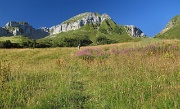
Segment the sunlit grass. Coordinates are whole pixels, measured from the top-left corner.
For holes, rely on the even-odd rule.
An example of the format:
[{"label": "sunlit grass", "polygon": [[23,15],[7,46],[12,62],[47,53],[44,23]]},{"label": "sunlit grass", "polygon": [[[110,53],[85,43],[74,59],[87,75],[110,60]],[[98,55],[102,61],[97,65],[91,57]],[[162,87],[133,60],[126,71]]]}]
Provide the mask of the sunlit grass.
[{"label": "sunlit grass", "polygon": [[180,57],[180,40],[164,40],[152,39],[150,40],[146,39],[140,42],[136,42],[116,44],[99,46],[83,47],[78,51],[77,48],[56,48],[34,49],[1,49],[0,52],[1,65],[0,76],[0,108],[75,108],[125,108],[129,109],[140,108],[150,108],[148,109],[157,108],[172,108],[176,109],[180,108],[179,102],[180,102]]}]

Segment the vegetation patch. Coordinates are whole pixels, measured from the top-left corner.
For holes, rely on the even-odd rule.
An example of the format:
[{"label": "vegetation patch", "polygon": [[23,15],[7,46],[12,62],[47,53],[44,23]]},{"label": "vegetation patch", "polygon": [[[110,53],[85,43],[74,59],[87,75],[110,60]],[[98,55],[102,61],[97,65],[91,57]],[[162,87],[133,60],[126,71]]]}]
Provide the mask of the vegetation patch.
[{"label": "vegetation patch", "polygon": [[0,108],[4,109],[15,108],[71,108],[124,108],[132,109],[137,108],[145,108],[149,109],[156,108],[168,108],[179,109],[180,107],[179,103],[180,99],[179,91],[180,91],[179,79],[180,75],[180,40],[173,40],[148,39],[138,42],[119,43],[115,44],[96,46],[81,47],[78,51],[76,47],[66,48],[48,48],[40,49],[42,48],[28,49],[0,49],[0,86]]}]

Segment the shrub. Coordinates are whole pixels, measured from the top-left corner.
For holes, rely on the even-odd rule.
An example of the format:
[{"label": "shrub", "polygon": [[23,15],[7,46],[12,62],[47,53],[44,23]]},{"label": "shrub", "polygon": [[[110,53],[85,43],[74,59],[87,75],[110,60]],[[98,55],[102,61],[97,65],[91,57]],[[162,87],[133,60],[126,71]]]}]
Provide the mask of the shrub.
[{"label": "shrub", "polygon": [[6,48],[11,48],[13,44],[12,44],[10,40],[5,40],[7,41],[3,42],[3,47]]},{"label": "shrub", "polygon": [[52,46],[55,47],[75,47],[79,45],[77,44],[82,44],[80,45],[85,46],[92,44],[90,43],[94,43],[87,37],[89,36],[83,35],[85,36],[81,36],[69,37],[62,37],[58,39],[54,39],[52,42]]},{"label": "shrub", "polygon": [[116,43],[116,41],[108,39],[106,36],[98,36],[96,39],[96,43],[99,45],[103,44],[107,44]]}]

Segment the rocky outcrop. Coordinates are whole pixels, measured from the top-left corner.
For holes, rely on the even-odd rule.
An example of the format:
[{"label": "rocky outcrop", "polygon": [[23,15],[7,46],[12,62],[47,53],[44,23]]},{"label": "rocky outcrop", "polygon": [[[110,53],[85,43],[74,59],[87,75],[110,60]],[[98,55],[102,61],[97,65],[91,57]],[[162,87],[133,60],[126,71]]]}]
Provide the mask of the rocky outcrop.
[{"label": "rocky outcrop", "polygon": [[80,14],[60,24],[52,27],[50,29],[50,34],[57,34],[62,32],[66,32],[71,30],[75,30],[78,29],[87,24],[95,24],[99,25],[106,19],[112,19],[106,14],[99,15],[98,13],[87,12],[89,13],[86,13]]},{"label": "rocky outcrop", "polygon": [[1,27],[0,28],[0,36],[7,36],[8,35],[8,31],[5,29]]},{"label": "rocky outcrop", "polygon": [[125,27],[126,31],[130,36],[137,37],[144,37],[145,35],[140,29],[133,25],[126,25]]},{"label": "rocky outcrop", "polygon": [[25,36],[29,36],[30,38],[35,37],[36,30],[26,22],[19,22],[11,21],[13,22],[8,22],[5,26],[6,29],[10,31],[9,32],[13,34],[14,36],[21,35]]},{"label": "rocky outcrop", "polygon": [[50,29],[46,27],[42,27],[36,30],[36,39],[42,38],[46,36],[50,35],[49,30]]},{"label": "rocky outcrop", "polygon": [[43,28],[45,27],[41,28],[37,29],[37,30],[30,25],[26,22],[20,22],[10,21],[12,22],[8,22],[5,26],[6,27],[0,28],[0,36],[19,36],[17,35],[27,36],[34,39],[42,38],[49,35],[49,29],[47,28]]}]

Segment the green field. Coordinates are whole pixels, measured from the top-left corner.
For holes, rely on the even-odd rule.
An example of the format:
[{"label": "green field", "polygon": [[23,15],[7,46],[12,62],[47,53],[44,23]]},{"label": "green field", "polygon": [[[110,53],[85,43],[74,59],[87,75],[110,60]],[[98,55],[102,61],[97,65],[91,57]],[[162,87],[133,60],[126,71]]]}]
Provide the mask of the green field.
[{"label": "green field", "polygon": [[97,46],[90,46],[82,47],[80,51],[75,48],[49,48],[37,49],[39,48],[31,49],[0,49],[0,108],[5,109],[17,108],[18,109],[53,109],[82,108],[89,109],[87,108],[98,109],[136,109],[134,108],[143,109],[180,109],[180,44],[180,40],[175,40],[145,39],[138,42],[131,42],[114,44]]},{"label": "green field", "polygon": [[4,37],[0,37],[0,41],[5,41],[9,40],[13,43],[19,43],[22,44],[20,43],[31,41],[30,38],[21,36],[13,36],[9,37],[5,36]]}]

